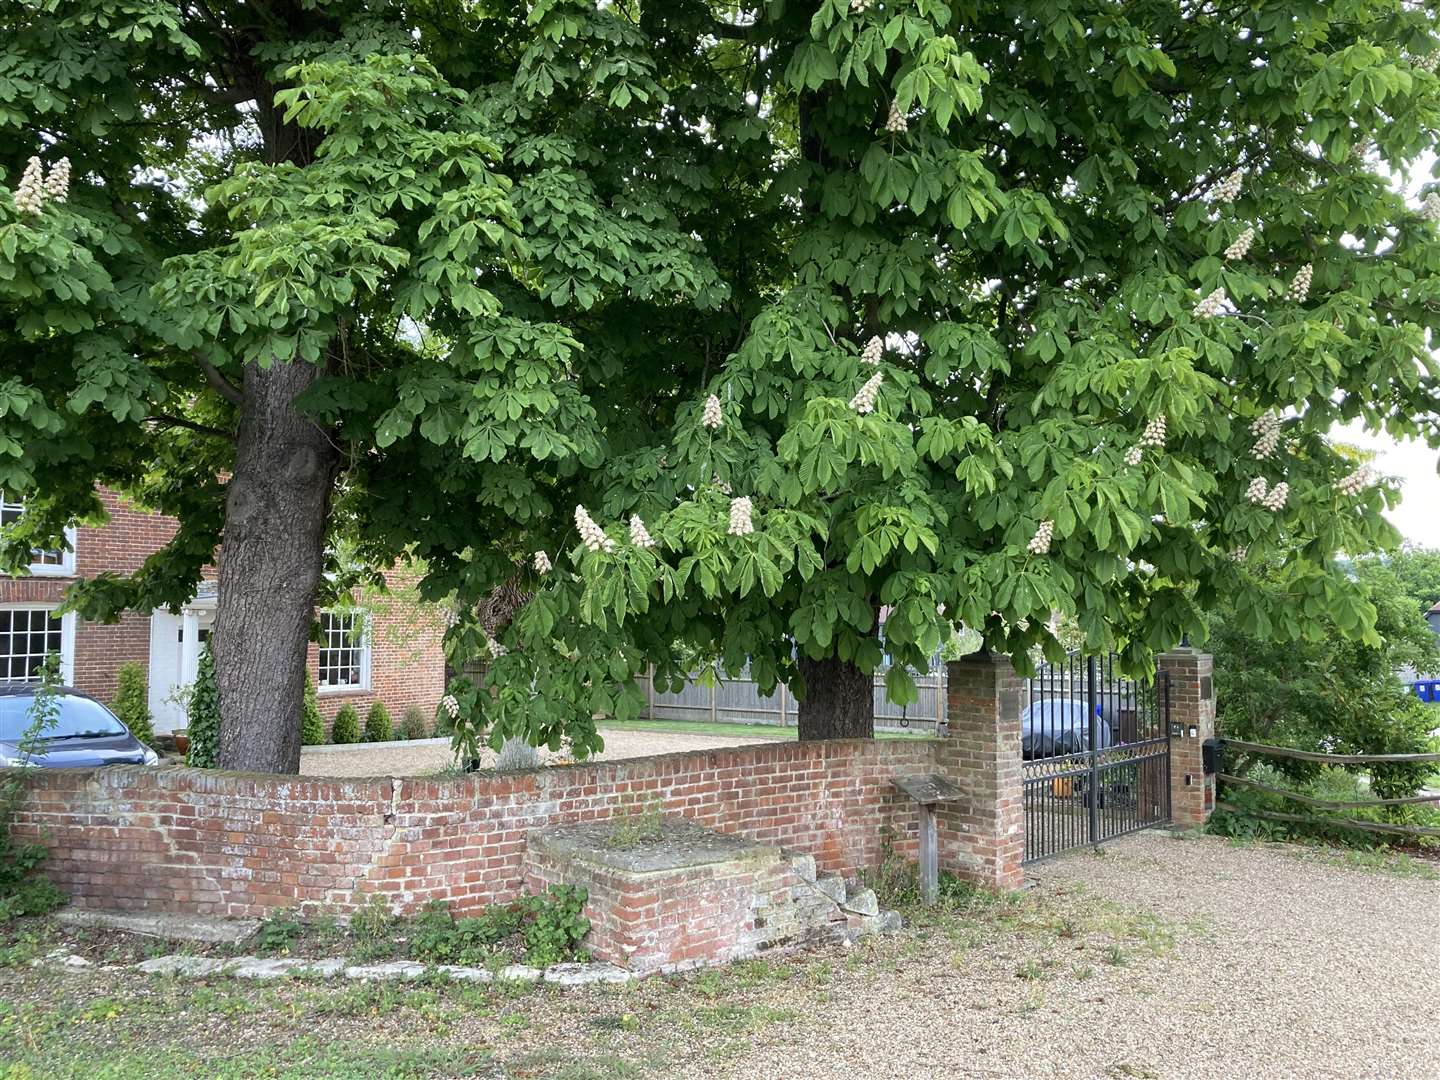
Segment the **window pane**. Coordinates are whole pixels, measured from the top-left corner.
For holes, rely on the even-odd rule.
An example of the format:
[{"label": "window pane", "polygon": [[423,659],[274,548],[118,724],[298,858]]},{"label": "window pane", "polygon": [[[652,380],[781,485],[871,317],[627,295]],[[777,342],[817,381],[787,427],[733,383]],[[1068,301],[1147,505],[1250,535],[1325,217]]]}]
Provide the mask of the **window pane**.
[{"label": "window pane", "polygon": [[61,618],[47,609],[11,609],[0,612],[0,676],[14,680],[34,680],[47,654],[60,651],[63,639]]},{"label": "window pane", "polygon": [[322,643],[319,652],[319,685],[331,687],[358,687],[362,685],[362,671],[363,643],[361,639],[362,615],[325,612],[320,617]]}]

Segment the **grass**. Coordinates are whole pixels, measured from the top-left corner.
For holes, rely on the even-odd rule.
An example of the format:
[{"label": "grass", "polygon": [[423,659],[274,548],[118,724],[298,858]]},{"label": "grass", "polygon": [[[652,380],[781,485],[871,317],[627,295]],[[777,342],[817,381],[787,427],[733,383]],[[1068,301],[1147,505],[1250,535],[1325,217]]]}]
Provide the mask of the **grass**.
[{"label": "grass", "polygon": [[[716,723],[679,720],[648,720],[622,721],[607,720],[596,723],[601,732],[609,730],[618,731],[687,734],[726,737],[770,738],[782,741],[794,741],[799,735],[794,727],[764,724]],[[918,739],[934,737],[929,731],[876,731],[876,737],[880,739]]]}]

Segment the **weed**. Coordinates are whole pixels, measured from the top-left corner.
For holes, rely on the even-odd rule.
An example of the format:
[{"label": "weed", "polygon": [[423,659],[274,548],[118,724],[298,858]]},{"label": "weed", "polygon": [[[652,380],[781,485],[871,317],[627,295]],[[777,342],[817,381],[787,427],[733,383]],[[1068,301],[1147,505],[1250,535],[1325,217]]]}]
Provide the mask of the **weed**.
[{"label": "weed", "polygon": [[1015,974],[1017,978],[1028,981],[1037,981],[1043,979],[1045,974],[1043,966],[1040,962],[1032,958],[1025,961],[1017,967]]},{"label": "weed", "polygon": [[302,927],[293,910],[283,910],[269,916],[262,921],[251,941],[251,947],[260,955],[284,955],[289,953],[302,931]]},{"label": "weed", "polygon": [[633,805],[615,819],[605,842],[608,847],[618,850],[629,850],[659,839],[663,829],[663,801],[656,795],[642,809]]},{"label": "weed", "polygon": [[1123,947],[1117,944],[1112,944],[1105,951],[1105,962],[1110,965],[1118,967],[1127,965],[1129,961],[1128,956]]}]

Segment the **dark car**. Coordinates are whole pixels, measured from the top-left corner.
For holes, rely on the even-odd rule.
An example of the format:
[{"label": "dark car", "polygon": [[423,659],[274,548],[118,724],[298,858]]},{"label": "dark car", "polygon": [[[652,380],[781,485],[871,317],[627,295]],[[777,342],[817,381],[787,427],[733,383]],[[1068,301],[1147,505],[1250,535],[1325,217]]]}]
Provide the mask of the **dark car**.
[{"label": "dark car", "polygon": [[0,683],[0,767],[28,764],[45,768],[85,768],[113,765],[158,763],[158,755],[139,741],[109,709],[90,696],[68,687],[56,688],[57,721],[42,732],[35,755],[27,758],[19,746],[31,722],[30,710],[37,686],[29,683]]},{"label": "dark car", "polygon": [[[1089,750],[1091,737],[1087,706],[1083,701],[1068,699],[1046,699],[1029,704],[1022,714],[1022,758],[1032,760],[1077,754]],[[1112,745],[1112,733],[1097,704],[1095,713],[1099,721],[1096,725],[1097,750]]]}]

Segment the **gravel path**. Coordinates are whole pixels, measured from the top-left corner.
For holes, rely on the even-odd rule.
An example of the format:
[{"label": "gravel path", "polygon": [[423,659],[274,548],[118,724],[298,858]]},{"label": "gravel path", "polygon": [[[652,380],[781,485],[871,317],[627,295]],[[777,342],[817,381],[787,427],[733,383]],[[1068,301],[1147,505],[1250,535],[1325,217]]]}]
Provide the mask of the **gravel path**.
[{"label": "gravel path", "polygon": [[[409,776],[434,773],[453,765],[449,743],[426,742],[422,744],[387,747],[358,746],[352,750],[302,750],[301,774],[334,777]],[[604,731],[605,751],[590,760],[614,760],[686,751],[715,749],[772,741],[762,738],[696,735],[683,733]],[[493,764],[495,754],[487,749],[482,763],[487,767]],[[541,750],[542,758],[552,760],[562,756]]]},{"label": "gravel path", "polygon": [[[1079,853],[1033,868],[1037,889],[1026,897],[1039,922],[1012,933],[992,927],[969,940],[953,928],[897,944],[905,955],[882,974],[870,963],[839,984],[822,1007],[802,1002],[803,1021],[767,1029],[748,1053],[694,1075],[733,1077],[976,1077],[1435,1078],[1440,1069],[1440,881],[1348,868],[1304,858],[1292,847],[1235,847],[1217,838],[1181,840],[1153,831],[1116,842],[1101,855]],[[1106,934],[1124,945],[1103,946]]]}]

